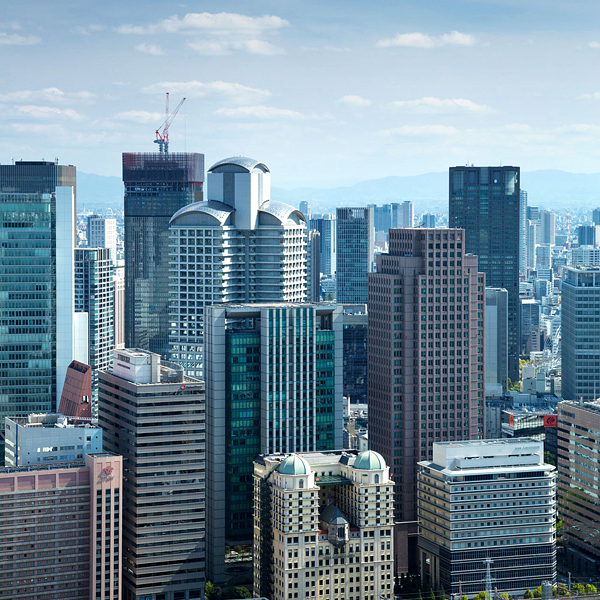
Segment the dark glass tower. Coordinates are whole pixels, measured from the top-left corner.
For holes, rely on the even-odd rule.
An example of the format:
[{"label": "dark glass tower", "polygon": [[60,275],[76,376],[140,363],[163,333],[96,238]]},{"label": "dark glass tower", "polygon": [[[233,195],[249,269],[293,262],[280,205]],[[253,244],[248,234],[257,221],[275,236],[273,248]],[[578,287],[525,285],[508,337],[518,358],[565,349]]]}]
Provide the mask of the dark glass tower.
[{"label": "dark glass tower", "polygon": [[127,348],[142,348],[160,354],[164,357],[168,356],[169,312],[169,220],[180,208],[203,199],[204,155],[196,153],[124,153],[123,158],[125,249],[125,343]]},{"label": "dark glass tower", "polygon": [[[72,336],[73,316],[73,257],[75,214],[74,192],[76,181],[76,167],[40,161],[19,161],[12,165],[0,165],[0,351],[0,462],[4,459],[4,417],[25,416],[32,412],[49,412],[55,410],[67,367],[73,358]],[[57,186],[67,186],[58,192]]]},{"label": "dark glass tower", "polygon": [[483,167],[463,166],[450,168],[449,187],[449,227],[465,229],[465,247],[467,253],[476,254],[479,258],[479,269],[486,274],[486,286],[493,288],[505,288],[508,292],[508,376],[514,382],[519,380],[519,244],[520,222],[520,168],[512,166],[498,167]]}]

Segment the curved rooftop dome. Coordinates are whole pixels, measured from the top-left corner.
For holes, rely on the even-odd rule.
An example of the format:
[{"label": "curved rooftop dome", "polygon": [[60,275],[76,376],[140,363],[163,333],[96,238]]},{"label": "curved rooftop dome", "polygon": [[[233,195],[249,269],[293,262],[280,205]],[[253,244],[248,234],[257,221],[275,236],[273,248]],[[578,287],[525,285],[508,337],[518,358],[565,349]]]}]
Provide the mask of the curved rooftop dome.
[{"label": "curved rooftop dome", "polygon": [[295,454],[291,454],[281,462],[279,469],[279,473],[285,475],[307,475],[311,473],[311,469],[309,463],[303,458]]},{"label": "curved rooftop dome", "polygon": [[378,453],[371,450],[367,450],[358,455],[354,463],[354,468],[364,470],[380,470],[386,468],[386,463],[382,456]]},{"label": "curved rooftop dome", "polygon": [[220,167],[229,166],[240,167],[248,172],[252,172],[254,169],[258,169],[264,172],[270,173],[268,168],[265,164],[248,157],[243,157],[240,156],[236,157],[230,157],[217,162],[208,170],[210,172]]},{"label": "curved rooftop dome", "polygon": [[280,220],[283,223],[293,215],[295,215],[300,222],[306,222],[305,216],[297,209],[284,203],[269,200],[262,203],[259,210],[269,214]]},{"label": "curved rooftop dome", "polygon": [[209,200],[190,204],[178,210],[170,219],[170,223],[172,223],[178,218],[184,215],[196,213],[204,213],[214,218],[222,225],[223,225],[231,213],[235,212],[234,208],[226,204],[216,201]]}]

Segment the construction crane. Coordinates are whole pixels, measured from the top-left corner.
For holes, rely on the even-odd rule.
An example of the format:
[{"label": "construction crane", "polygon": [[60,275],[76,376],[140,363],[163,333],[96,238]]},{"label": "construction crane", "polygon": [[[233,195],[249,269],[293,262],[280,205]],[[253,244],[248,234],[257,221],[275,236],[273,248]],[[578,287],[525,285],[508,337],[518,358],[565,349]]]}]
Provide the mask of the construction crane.
[{"label": "construction crane", "polygon": [[166,101],[165,120],[156,131],[156,138],[153,142],[159,144],[159,149],[160,153],[168,153],[169,139],[169,128],[172,122],[178,113],[186,99],[184,96],[172,114],[169,114],[169,91],[166,94]]}]

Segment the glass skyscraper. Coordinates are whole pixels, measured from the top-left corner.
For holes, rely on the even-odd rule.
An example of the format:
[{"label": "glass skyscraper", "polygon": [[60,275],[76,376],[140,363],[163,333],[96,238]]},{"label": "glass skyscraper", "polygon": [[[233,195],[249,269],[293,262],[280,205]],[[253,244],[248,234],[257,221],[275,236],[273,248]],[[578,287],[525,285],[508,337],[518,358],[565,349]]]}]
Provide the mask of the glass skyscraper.
[{"label": "glass skyscraper", "polygon": [[124,210],[125,244],[125,345],[130,348],[142,348],[168,357],[169,320],[169,220],[178,210],[191,203],[201,201],[203,197],[204,165],[204,155],[196,153],[123,153],[123,178],[125,189]]},{"label": "glass skyscraper", "polygon": [[492,167],[461,166],[449,168],[449,227],[465,229],[465,252],[479,256],[479,269],[486,274],[486,286],[494,288],[505,288],[508,292],[508,375],[512,382],[518,381],[519,377],[519,249],[522,233],[520,226],[522,200],[520,194],[520,168],[512,166]]},{"label": "glass skyscraper", "polygon": [[32,412],[50,412],[55,411],[67,368],[73,358],[73,261],[75,222],[75,200],[76,170],[74,166],[63,166],[50,162],[17,161],[14,165],[0,165],[0,443],[3,460],[4,440],[3,433],[5,416],[25,416]]}]

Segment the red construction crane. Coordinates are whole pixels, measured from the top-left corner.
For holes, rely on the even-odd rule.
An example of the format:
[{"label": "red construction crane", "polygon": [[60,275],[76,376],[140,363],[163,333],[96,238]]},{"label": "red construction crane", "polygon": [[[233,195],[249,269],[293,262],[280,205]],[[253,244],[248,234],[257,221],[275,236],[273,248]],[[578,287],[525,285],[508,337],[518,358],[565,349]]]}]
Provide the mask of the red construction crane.
[{"label": "red construction crane", "polygon": [[182,99],[173,113],[169,115],[169,94],[167,91],[166,96],[166,108],[165,112],[166,116],[165,120],[156,131],[156,138],[153,142],[159,144],[159,151],[162,153],[168,153],[169,137],[169,128],[173,120],[178,113],[186,98],[182,98]]}]

